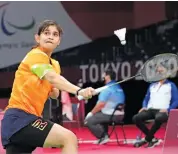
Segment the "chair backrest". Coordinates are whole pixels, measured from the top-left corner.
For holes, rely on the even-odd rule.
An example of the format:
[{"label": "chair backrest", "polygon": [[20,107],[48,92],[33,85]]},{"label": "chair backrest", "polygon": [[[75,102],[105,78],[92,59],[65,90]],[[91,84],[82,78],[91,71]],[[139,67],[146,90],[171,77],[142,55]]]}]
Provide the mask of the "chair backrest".
[{"label": "chair backrest", "polygon": [[111,116],[110,120],[112,121],[114,115],[116,111],[124,111],[125,105],[126,104],[119,104],[115,107],[114,111]]},{"label": "chair backrest", "polygon": [[113,111],[113,115],[116,111],[124,111],[125,107],[125,104],[118,104],[115,108],[114,113]]}]

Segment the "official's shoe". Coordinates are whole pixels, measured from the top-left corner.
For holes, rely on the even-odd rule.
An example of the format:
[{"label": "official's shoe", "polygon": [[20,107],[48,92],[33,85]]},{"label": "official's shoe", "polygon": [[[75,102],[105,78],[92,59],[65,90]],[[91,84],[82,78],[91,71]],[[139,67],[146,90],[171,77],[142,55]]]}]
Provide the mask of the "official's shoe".
[{"label": "official's shoe", "polygon": [[102,138],[97,140],[98,141],[93,142],[93,144],[101,144],[99,145],[106,144],[109,140],[109,139],[108,135],[106,135]]},{"label": "official's shoe", "polygon": [[162,141],[155,138],[153,138],[151,142],[150,141],[146,147],[147,148],[154,148],[156,146],[160,145],[160,144]]},{"label": "official's shoe", "polygon": [[137,148],[142,146],[148,143],[145,139],[143,139],[139,141],[134,144],[134,147],[138,147]]}]

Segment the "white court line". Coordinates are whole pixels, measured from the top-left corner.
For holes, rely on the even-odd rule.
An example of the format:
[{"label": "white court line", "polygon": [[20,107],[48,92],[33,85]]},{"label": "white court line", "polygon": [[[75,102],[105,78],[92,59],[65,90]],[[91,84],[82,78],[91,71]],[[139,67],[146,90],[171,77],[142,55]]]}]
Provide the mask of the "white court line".
[{"label": "white court line", "polygon": [[[126,139],[127,142],[125,142],[125,139],[120,139],[119,142],[122,142],[123,140],[123,144],[133,144],[138,140],[134,139]],[[80,144],[81,143],[92,143],[98,140],[86,140],[78,139],[78,143]],[[111,142],[117,142],[117,140],[115,139],[111,139],[107,142],[113,143]],[[162,139],[158,139],[162,142],[164,141]]]},{"label": "white court line", "polygon": [[[98,140],[86,140],[78,139],[78,143],[92,143]],[[134,144],[136,140],[137,139],[126,139],[127,143],[130,144]],[[117,142],[117,140],[115,139],[111,139],[107,142]],[[124,144],[126,144],[125,139],[120,139],[119,142],[124,141]]]}]

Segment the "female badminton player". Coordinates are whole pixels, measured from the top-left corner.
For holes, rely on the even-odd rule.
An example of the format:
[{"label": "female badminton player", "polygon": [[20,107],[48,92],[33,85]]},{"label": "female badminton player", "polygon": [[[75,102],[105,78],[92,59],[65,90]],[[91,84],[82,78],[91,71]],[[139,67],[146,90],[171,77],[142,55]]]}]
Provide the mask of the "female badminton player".
[{"label": "female badminton player", "polygon": [[13,154],[32,153],[36,147],[62,147],[62,154],[77,154],[77,139],[75,135],[70,131],[57,124],[50,121],[46,120],[41,117],[44,105],[49,96],[53,97],[58,97],[60,90],[66,91],[70,93],[80,95],[86,98],[91,97],[94,92],[94,89],[89,87],[90,88],[81,89],[70,82],[60,75],[60,67],[58,62],[51,58],[51,55],[54,49],[59,45],[61,40],[62,30],[60,26],[54,21],[46,20],[40,24],[38,31],[35,37],[37,44],[31,51],[27,53],[26,57],[21,62],[15,75],[15,79],[13,85],[11,96],[2,121],[1,130],[2,142],[3,146],[6,150],[6,154]]}]

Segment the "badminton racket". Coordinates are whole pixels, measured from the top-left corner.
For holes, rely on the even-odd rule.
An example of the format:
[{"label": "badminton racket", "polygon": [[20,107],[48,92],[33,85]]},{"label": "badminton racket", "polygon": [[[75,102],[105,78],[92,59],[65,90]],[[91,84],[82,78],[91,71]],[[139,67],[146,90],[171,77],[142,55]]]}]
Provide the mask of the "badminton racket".
[{"label": "badminton racket", "polygon": [[[114,85],[122,83],[133,79],[138,76],[141,76],[144,81],[149,82],[154,82],[166,79],[172,76],[173,74],[175,77],[175,73],[177,73],[178,69],[178,57],[176,54],[168,53],[163,53],[165,54],[160,54],[152,57],[146,61],[136,75],[133,76],[129,78],[127,78],[123,80],[110,85],[106,85],[102,87],[95,89],[94,95],[96,95],[103,91],[104,90]],[[79,94],[78,99],[80,100],[84,99],[82,95],[81,97]]]}]

